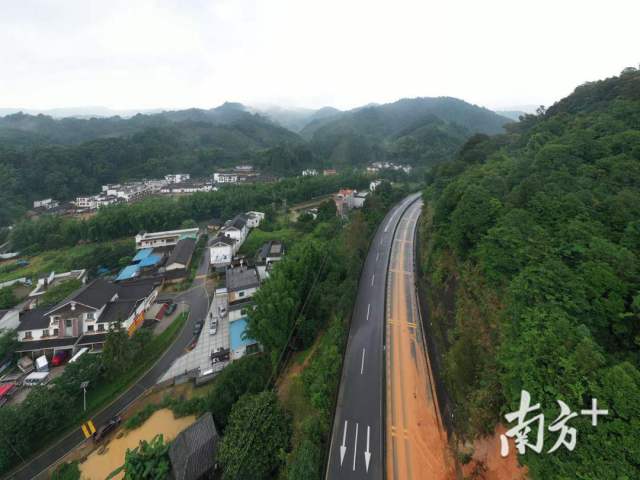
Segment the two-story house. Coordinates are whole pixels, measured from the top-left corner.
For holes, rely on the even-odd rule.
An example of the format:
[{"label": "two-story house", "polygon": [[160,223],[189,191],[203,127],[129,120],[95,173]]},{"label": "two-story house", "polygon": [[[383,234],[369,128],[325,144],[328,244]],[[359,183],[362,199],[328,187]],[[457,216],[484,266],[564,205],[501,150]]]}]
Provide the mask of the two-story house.
[{"label": "two-story house", "polygon": [[247,321],[247,317],[250,311],[253,307],[253,296],[260,286],[260,280],[256,268],[243,266],[226,269],[226,286],[228,298],[228,313],[231,354],[233,360],[241,357],[248,353],[252,353],[259,350],[259,346],[256,341],[246,336]]},{"label": "two-story house", "polygon": [[239,248],[245,240],[247,236],[249,230],[247,226],[247,218],[244,214],[240,214],[235,217],[231,220],[227,222],[223,228],[221,229],[222,233],[231,238],[235,239],[238,244],[237,248]]},{"label": "two-story house", "polygon": [[136,245],[136,249],[155,248],[159,247],[172,246],[176,245],[182,238],[197,238],[199,230],[198,228],[188,228],[190,229],[185,229],[157,232],[142,232],[135,236]]},{"label": "two-story house", "polygon": [[246,219],[247,227],[250,229],[259,227],[261,223],[264,219],[266,215],[262,212],[254,211],[249,211],[244,214]]},{"label": "two-story house", "polygon": [[20,353],[39,354],[51,354],[60,350],[68,350],[72,353],[81,346],[89,346],[99,350],[106,339],[106,333],[118,323],[131,334],[144,322],[144,313],[155,300],[160,284],[152,280],[115,284],[102,279],[96,279],[78,290],[53,307],[28,310],[20,314],[20,323],[17,329],[19,345],[16,351]]},{"label": "two-story house", "polygon": [[216,269],[220,269],[230,265],[234,256],[237,251],[237,241],[221,232],[221,233],[209,242],[210,264]]}]

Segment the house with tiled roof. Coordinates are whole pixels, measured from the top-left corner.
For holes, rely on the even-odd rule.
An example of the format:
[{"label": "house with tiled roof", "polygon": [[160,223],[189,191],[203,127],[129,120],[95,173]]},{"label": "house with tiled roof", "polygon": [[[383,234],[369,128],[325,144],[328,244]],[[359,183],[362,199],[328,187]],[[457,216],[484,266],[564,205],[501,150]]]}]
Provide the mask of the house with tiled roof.
[{"label": "house with tiled roof", "polygon": [[211,413],[207,412],[187,428],[178,434],[169,447],[169,456],[172,468],[172,475],[175,480],[199,480],[211,477],[215,468],[219,440],[219,436]]},{"label": "house with tiled roof", "polygon": [[16,352],[34,354],[39,353],[52,354],[56,351],[67,350],[73,352],[80,346],[88,346],[100,350],[109,330],[118,324],[131,335],[144,322],[144,312],[151,306],[157,295],[160,283],[155,280],[119,283],[115,284],[102,279],[96,279],[73,293],[53,307],[33,309],[21,312],[17,330],[19,345]]}]

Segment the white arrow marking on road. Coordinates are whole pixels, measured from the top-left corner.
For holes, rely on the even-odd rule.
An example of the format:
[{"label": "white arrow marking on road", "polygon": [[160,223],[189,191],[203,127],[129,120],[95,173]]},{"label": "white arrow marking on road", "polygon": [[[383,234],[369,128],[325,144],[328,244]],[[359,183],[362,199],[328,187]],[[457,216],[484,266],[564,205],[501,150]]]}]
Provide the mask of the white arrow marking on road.
[{"label": "white arrow marking on road", "polygon": [[359,424],[357,423],[356,422],[356,427],[355,444],[354,448],[353,465],[353,471],[355,471],[356,467],[356,458],[357,450],[358,432],[358,428]]},{"label": "white arrow marking on road", "polygon": [[343,461],[346,451],[346,444],[347,424],[347,420],[345,420],[344,426],[343,437],[343,441],[341,446],[340,447],[340,465],[342,466]]},{"label": "white arrow marking on road", "polygon": [[375,285],[374,284],[375,276],[375,272],[372,276],[371,282],[371,286]]},{"label": "white arrow marking on road", "polygon": [[370,461],[371,455],[369,446],[370,434],[370,426],[367,426],[367,447],[365,453],[364,452],[365,458],[366,471],[368,474],[368,469]]},{"label": "white arrow marking on road", "polygon": [[364,347],[362,353],[361,370],[361,376],[363,373],[364,362],[365,354],[365,349]]},{"label": "white arrow marking on road", "polygon": [[370,312],[370,304],[368,304],[367,314],[366,319],[369,320]]}]

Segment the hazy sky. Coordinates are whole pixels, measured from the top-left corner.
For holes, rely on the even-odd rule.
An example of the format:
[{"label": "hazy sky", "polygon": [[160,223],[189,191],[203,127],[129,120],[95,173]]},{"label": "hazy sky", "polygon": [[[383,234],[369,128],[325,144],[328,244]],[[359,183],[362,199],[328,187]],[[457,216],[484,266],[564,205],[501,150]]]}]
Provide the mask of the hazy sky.
[{"label": "hazy sky", "polygon": [[571,92],[580,83],[618,74],[622,68],[640,63],[639,0],[424,0],[420,1],[300,0],[103,0],[0,0],[0,107],[46,108],[100,105],[115,108],[156,108],[213,107],[227,100],[250,104],[267,103],[314,107],[326,105],[348,108],[371,102],[388,102],[403,97],[450,95],[491,108],[528,104],[550,104]]}]

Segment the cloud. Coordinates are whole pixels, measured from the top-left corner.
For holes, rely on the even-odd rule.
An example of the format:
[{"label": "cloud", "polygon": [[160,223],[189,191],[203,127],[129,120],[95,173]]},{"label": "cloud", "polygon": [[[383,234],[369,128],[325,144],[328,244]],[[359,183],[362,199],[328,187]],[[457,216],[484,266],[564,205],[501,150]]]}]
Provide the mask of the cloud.
[{"label": "cloud", "polygon": [[0,106],[44,108],[101,104],[112,108],[157,108],[212,107],[226,100],[308,106],[332,105],[347,108],[370,102],[392,101],[400,97],[449,95],[492,107],[526,104],[552,103],[583,82],[617,74],[623,67],[638,63],[636,21],[640,16],[640,6],[635,2],[613,2],[604,9],[600,1],[558,1],[516,2],[505,0],[394,1],[356,0],[344,1],[232,0],[190,1],[112,0],[108,2],[80,0],[48,1],[25,0],[5,3],[0,20]]}]

